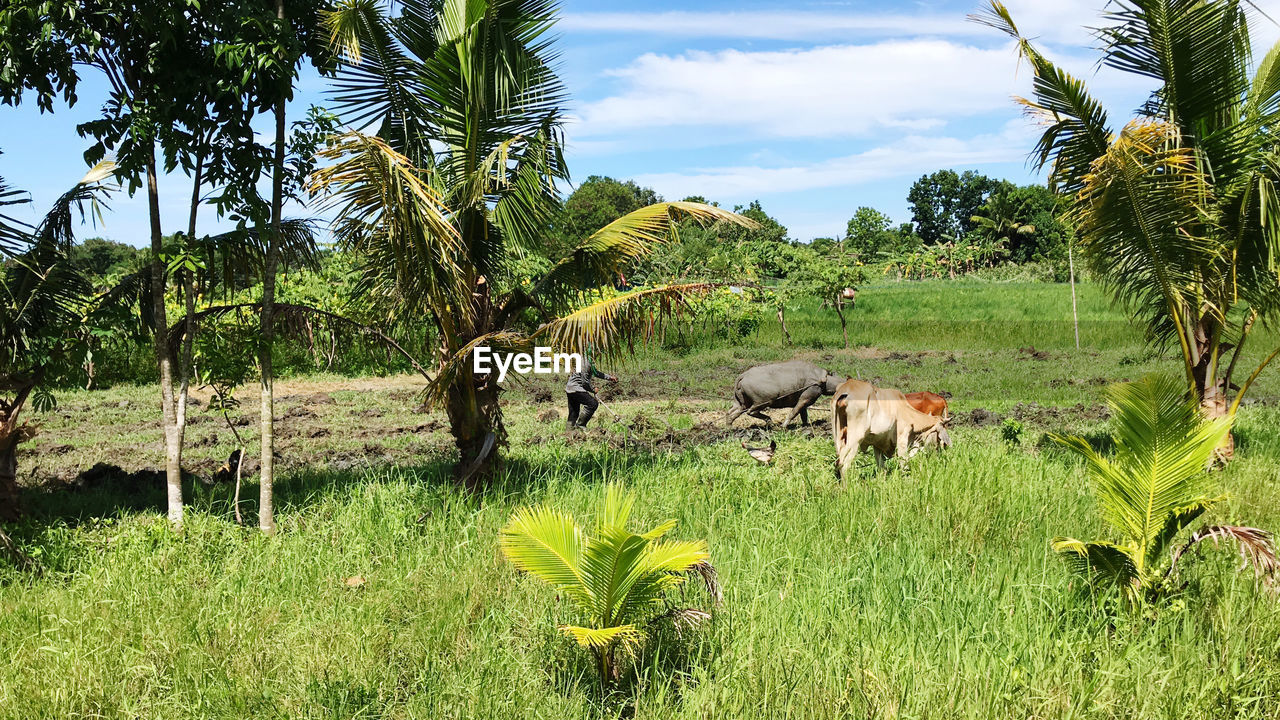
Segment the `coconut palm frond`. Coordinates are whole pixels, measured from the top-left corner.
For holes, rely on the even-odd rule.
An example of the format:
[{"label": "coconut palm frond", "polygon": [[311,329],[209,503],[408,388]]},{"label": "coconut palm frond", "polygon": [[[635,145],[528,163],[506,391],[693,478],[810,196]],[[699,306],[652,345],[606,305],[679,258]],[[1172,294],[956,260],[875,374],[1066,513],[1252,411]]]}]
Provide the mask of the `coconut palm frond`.
[{"label": "coconut palm frond", "polygon": [[327,194],[326,208],[336,213],[332,224],[335,240],[365,256],[369,272],[385,289],[403,299],[440,308],[467,296],[470,290],[456,261],[463,251],[461,238],[453,223],[453,213],[444,204],[440,194],[428,181],[426,173],[380,138],[352,131],[338,138],[320,155],[333,163],[317,171],[312,182],[313,191]]},{"label": "coconut palm frond", "polygon": [[1072,572],[1085,578],[1091,587],[1119,588],[1128,593],[1133,592],[1140,581],[1140,572],[1128,547],[1105,542],[1085,542],[1072,538],[1057,537],[1053,540],[1052,547],[1064,560]]},{"label": "coconut palm frond", "polygon": [[1237,545],[1237,550],[1245,566],[1250,568],[1267,583],[1273,585],[1280,576],[1280,561],[1277,557],[1273,533],[1253,527],[1213,525],[1203,527],[1193,533],[1185,544],[1177,548],[1173,553],[1169,571],[1170,577],[1176,573],[1178,560],[1189,550],[1206,540],[1211,540],[1216,547],[1221,541],[1234,541]]},{"label": "coconut palm frond", "polygon": [[1088,464],[1101,514],[1135,549],[1131,557],[1139,572],[1143,572],[1156,557],[1161,556],[1168,540],[1216,501],[1208,496],[1210,481],[1205,469],[1212,454],[1230,428],[1231,418],[1202,421],[1197,404],[1186,400],[1184,386],[1171,377],[1156,375],[1139,382],[1118,384],[1109,388],[1107,394],[1112,410],[1116,457],[1109,462],[1080,439],[1062,439],[1064,444],[1081,454]]},{"label": "coconut palm frond", "polygon": [[1245,106],[1245,117],[1261,120],[1273,117],[1280,112],[1280,40],[1264,55],[1256,70],[1249,91]]},{"label": "coconut palm frond", "polygon": [[[203,258],[204,277],[209,284],[205,291],[220,289],[224,297],[247,287],[265,270],[266,244],[257,227],[245,227],[189,241],[193,251]],[[319,222],[311,218],[286,218],[281,223],[280,241],[276,243],[281,267],[318,268],[319,254],[317,239]]]},{"label": "coconut palm frond", "polygon": [[564,352],[575,352],[586,355],[589,349],[597,357],[616,357],[626,350],[634,351],[636,341],[648,342],[668,319],[677,315],[687,306],[686,297],[720,287],[722,283],[693,283],[659,286],[606,297],[538,327],[532,337]]},{"label": "coconut palm frond", "polygon": [[[1101,516],[1123,537],[1120,543],[1089,543],[1067,538],[1054,539],[1054,549],[1066,558],[1073,569],[1097,582],[1118,583],[1144,589],[1155,587],[1163,576],[1159,571],[1176,536],[1225,498],[1212,493],[1212,478],[1207,471],[1207,465],[1230,428],[1232,417],[1203,420],[1197,401],[1188,401],[1185,387],[1173,376],[1151,375],[1138,382],[1122,383],[1108,387],[1107,396],[1112,412],[1112,435],[1116,450],[1112,459],[1104,457],[1081,438],[1053,438],[1085,458]],[[1181,550],[1173,552],[1172,561],[1175,565]]]},{"label": "coconut palm frond", "polygon": [[93,298],[90,318],[101,326],[126,328],[138,339],[146,338],[155,328],[154,305],[152,301],[151,262],[137,262],[136,269],[122,276],[110,286]]},{"label": "coconut palm frond", "polygon": [[[656,530],[637,535],[625,527],[635,498],[612,484],[606,490],[595,533],[589,536],[569,515],[542,507],[518,509],[500,534],[499,546],[516,568],[536,576],[572,600],[588,621],[582,625],[564,625],[560,630],[597,654],[603,679],[612,680],[614,651],[618,647],[632,649],[645,639],[640,627],[654,619],[667,592],[681,585],[687,572],[704,572],[710,566],[705,542],[660,541]],[[669,529],[674,524],[667,522],[658,527]],[[712,598],[720,598],[717,584]]]},{"label": "coconut palm frond", "polygon": [[114,162],[102,161],[93,167],[76,185],[59,197],[31,234],[32,243],[54,243],[66,253],[74,242],[75,218],[77,214],[82,221],[88,217],[98,221],[112,190],[101,182],[113,175],[116,167]]},{"label": "coconut palm frond", "polygon": [[[0,251],[7,255],[16,255],[24,249],[31,229],[30,225],[0,211]],[[11,187],[0,177],[0,207],[25,204],[30,201],[29,196],[23,191]]]},{"label": "coconut palm frond", "polygon": [[491,167],[477,177],[491,178],[493,194],[498,196],[491,213],[491,220],[513,252],[524,253],[536,250],[542,245],[546,228],[562,207],[556,181],[568,179],[568,172],[563,155],[563,145],[560,128],[548,119],[536,135],[528,139],[521,137],[503,144],[503,151],[495,155]]},{"label": "coconut palm frond", "polygon": [[407,40],[419,45],[432,34],[418,31],[423,23],[430,25],[433,16],[432,3],[408,2],[401,16],[409,21],[395,21],[383,11],[384,3],[379,0],[344,0],[322,18],[329,35],[331,48],[340,61],[331,92],[333,107],[348,126],[364,130],[377,121],[377,134],[396,150],[409,155],[420,163],[427,159],[417,153],[421,146],[417,138],[425,131],[424,112],[419,97],[417,76],[413,62],[405,47]]},{"label": "coconut palm frond", "polygon": [[1197,282],[1206,263],[1212,263],[1218,249],[1212,235],[1204,231],[1202,205],[1209,183],[1191,150],[1176,146],[1177,128],[1164,123],[1134,121],[1129,124],[1097,162],[1082,186],[1072,215],[1080,236],[1079,244],[1093,268],[1121,301],[1127,303],[1135,314],[1147,321],[1149,336],[1156,341],[1178,340],[1186,357],[1190,357],[1187,316],[1200,312],[1198,300],[1188,292]]},{"label": "coconut palm frond", "polygon": [[665,202],[651,205],[624,215],[594,233],[584,241],[568,256],[555,265],[533,290],[533,296],[559,307],[571,299],[582,289],[609,285],[617,279],[618,273],[628,269],[632,263],[649,255],[658,247],[676,237],[677,222],[687,218],[702,224],[721,222],[749,228],[757,227],[755,221],[724,209],[702,203],[682,202]]},{"label": "coconut palm frond", "polygon": [[[473,372],[473,356],[476,348],[483,346],[500,353],[532,353],[534,349],[531,339],[527,334],[516,331],[501,330],[488,333],[475,338],[461,347],[451,355],[442,359],[436,371],[424,391],[424,405],[429,409],[439,406],[445,399],[449,388],[459,381],[463,376],[470,376]],[[494,382],[496,382],[497,371],[495,367],[492,373]]]},{"label": "coconut palm frond", "polygon": [[595,599],[585,585],[581,564],[587,545],[586,536],[570,515],[541,506],[516,510],[500,534],[499,545],[503,553],[517,569],[532,574],[566,595],[582,609],[589,610],[595,607]]},{"label": "coconut palm frond", "polygon": [[631,648],[643,640],[644,634],[635,625],[628,624],[598,629],[567,625],[559,628],[565,635],[573,639],[583,647],[598,650],[602,650],[617,645]]},{"label": "coconut palm frond", "polygon": [[93,288],[90,280],[71,263],[68,253],[74,241],[75,215],[97,214],[110,190],[101,183],[114,171],[114,163],[104,162],[96,166],[72,188],[58,198],[41,221],[18,241],[22,251],[12,256],[4,266],[3,300],[0,304],[0,372],[9,376],[45,374],[44,368],[57,363],[78,344],[74,341],[92,307]]},{"label": "coconut palm frond", "polygon": [[1165,120],[1175,117],[1182,126],[1196,128],[1211,164],[1216,170],[1223,159],[1214,152],[1212,139],[1225,127],[1235,124],[1241,98],[1248,90],[1247,70],[1252,59],[1245,10],[1238,2],[1174,3],[1120,2],[1103,14],[1110,21],[1097,32],[1102,44],[1102,65],[1160,82],[1143,111],[1149,117]]},{"label": "coconut palm frond", "polygon": [[[413,354],[409,352],[397,341],[377,328],[325,310],[305,305],[275,302],[273,317],[276,331],[297,338],[304,339],[308,337],[308,320],[321,319],[360,335],[370,338],[406,359],[415,370],[425,378],[432,378],[427,370]],[[205,321],[240,315],[253,316],[252,322],[258,322],[257,318],[261,311],[261,302],[252,302],[221,305],[204,308],[193,315],[198,325],[204,325]],[[184,318],[169,328],[169,346],[175,350],[181,346],[187,325]]]},{"label": "coconut palm frond", "polygon": [[1078,190],[1093,161],[1107,150],[1110,134],[1107,117],[1103,105],[1090,94],[1083,82],[1053,63],[1020,33],[1006,7],[1000,2],[993,0],[987,10],[970,18],[1004,33],[1017,41],[1021,58],[1027,62],[1033,73],[1033,97],[1018,99],[1029,115],[1045,127],[1033,153],[1037,168],[1050,167],[1049,178],[1050,188],[1066,193]]}]

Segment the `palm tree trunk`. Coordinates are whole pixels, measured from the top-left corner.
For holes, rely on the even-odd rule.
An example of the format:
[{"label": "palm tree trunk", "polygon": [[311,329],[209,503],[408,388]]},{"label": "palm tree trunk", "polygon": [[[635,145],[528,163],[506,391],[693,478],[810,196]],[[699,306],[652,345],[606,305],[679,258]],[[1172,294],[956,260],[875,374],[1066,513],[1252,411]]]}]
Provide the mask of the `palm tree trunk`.
[{"label": "palm tree trunk", "polygon": [[21,514],[20,490],[17,484],[17,468],[16,451],[22,435],[16,425],[7,421],[0,423],[0,521],[16,521]]},{"label": "palm tree trunk", "polygon": [[[1196,356],[1192,371],[1196,395],[1199,401],[1202,415],[1208,419],[1224,417],[1229,413],[1228,399],[1224,379],[1218,375],[1221,333],[1221,328],[1215,319],[1208,313],[1204,313],[1197,322],[1194,329],[1194,349]],[[1234,453],[1234,441],[1232,433],[1227,433],[1217,451],[1217,457],[1221,460],[1230,460]]]},{"label": "palm tree trunk", "polygon": [[[286,111],[283,97],[277,101],[275,112],[275,139],[271,209],[271,231],[267,234],[266,255],[264,269],[260,332],[261,336],[259,359],[261,378],[260,434],[261,438],[259,524],[261,530],[268,535],[274,534],[277,528],[274,516],[273,484],[274,480],[274,400],[272,353],[274,335],[274,309],[276,276],[279,260],[279,247],[282,219]],[[284,18],[284,0],[276,0],[277,18]]]},{"label": "palm tree trunk", "polygon": [[151,241],[151,274],[153,309],[155,324],[155,353],[159,372],[164,436],[168,518],[175,527],[181,527],[183,520],[183,498],[181,480],[181,465],[183,438],[183,430],[178,422],[174,382],[173,360],[169,345],[167,331],[168,326],[165,299],[165,264],[163,260],[163,239],[158,196],[156,161],[153,149],[147,158],[146,169]]},{"label": "palm tree trunk", "polygon": [[[499,402],[500,387],[492,377],[478,386],[475,377],[465,372],[447,389],[446,410],[459,456],[454,476],[470,490],[480,489],[499,469],[499,447],[506,445],[506,433]],[[488,440],[491,433],[494,440]]]}]

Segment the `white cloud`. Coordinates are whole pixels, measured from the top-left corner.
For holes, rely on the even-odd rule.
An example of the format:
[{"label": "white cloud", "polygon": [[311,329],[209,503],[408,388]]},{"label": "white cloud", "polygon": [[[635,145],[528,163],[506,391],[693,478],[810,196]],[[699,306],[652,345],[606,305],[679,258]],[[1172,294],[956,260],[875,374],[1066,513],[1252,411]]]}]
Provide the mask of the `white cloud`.
[{"label": "white cloud", "polygon": [[999,133],[982,135],[969,138],[909,136],[890,144],[853,154],[812,163],[777,166],[746,165],[696,169],[690,171],[644,174],[633,178],[639,185],[652,187],[665,197],[678,198],[696,194],[729,203],[742,202],[762,196],[784,193],[863,184],[893,178],[908,178],[942,167],[975,167],[988,164],[1024,161],[1032,144],[1033,129],[1020,119],[1006,124]]},{"label": "white cloud", "polygon": [[613,95],[584,105],[570,134],[577,137],[599,137],[639,128],[709,126],[739,128],[751,134],[799,138],[865,136],[885,128],[920,130],[942,127],[948,120],[1009,108],[1009,96],[1018,87],[1014,51],[1009,45],[988,49],[928,39],[884,41],[865,45],[844,45],[780,51],[746,52],[738,50],[692,51],[678,55],[645,54],[623,68],[607,71],[621,86]]},{"label": "white cloud", "polygon": [[[564,14],[558,26],[569,33],[604,33],[657,35],[675,37],[726,38],[814,42],[846,41],[857,37],[948,36],[994,37],[996,31],[968,21],[965,13],[874,13],[795,11],[669,11],[665,12],[593,12]],[[1056,43],[1086,44],[1090,35],[1084,26],[1100,24],[1098,10],[1103,0],[1008,0],[1006,4],[1023,32]],[[983,5],[975,2],[975,11]]]}]

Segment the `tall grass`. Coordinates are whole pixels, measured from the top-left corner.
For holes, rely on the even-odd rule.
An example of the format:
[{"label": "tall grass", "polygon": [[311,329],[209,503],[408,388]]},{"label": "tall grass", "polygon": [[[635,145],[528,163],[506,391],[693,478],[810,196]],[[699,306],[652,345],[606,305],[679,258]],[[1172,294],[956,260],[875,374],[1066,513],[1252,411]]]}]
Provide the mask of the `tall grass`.
[{"label": "tall grass", "polygon": [[[1280,716],[1280,607],[1223,551],[1190,569],[1184,594],[1143,616],[1083,593],[1048,547],[1053,535],[1104,536],[1077,458],[1032,441],[1010,448],[995,427],[958,426],[951,452],[919,457],[910,474],[874,475],[869,458],[842,484],[834,478],[830,441],[821,434],[781,433],[774,465],[755,464],[734,442],[690,446],[672,453],[617,452],[604,441],[623,430],[603,420],[587,440],[566,441],[534,420],[535,407],[518,400],[506,411],[513,436],[503,480],[482,495],[463,494],[447,482],[446,457],[425,457],[421,465],[346,472],[298,471],[277,482],[281,535],[271,539],[232,523],[226,488],[196,488],[186,530],[175,536],[156,511],[123,509],[129,499],[106,490],[32,497],[33,517],[10,531],[46,568],[41,576],[0,571],[0,718],[702,718],[1274,718]],[[595,507],[606,480],[637,492],[636,524],[676,517],[675,538],[707,538],[726,598],[709,629],[695,636],[660,638],[631,683],[603,698],[590,657],[554,629],[576,619],[570,606],[500,560],[497,532],[516,506],[543,501],[582,517]],[[954,389],[953,405],[1001,408],[1030,399],[1049,404],[1097,403],[1097,386],[1049,383],[1074,376],[1115,378],[1148,369],[1139,336],[1116,334],[1114,347],[1076,352],[1061,334],[1031,341],[1004,327],[933,341],[887,322],[867,344],[938,351],[920,363],[830,351],[833,367]],[[1218,477],[1231,496],[1210,518],[1280,529],[1278,410],[1254,405],[1240,419],[1240,458]],[[858,312],[893,322],[927,312],[979,317],[1001,327],[1058,301],[1056,294],[1009,306],[1019,295],[952,286],[891,301],[893,287],[860,295]],[[673,357],[643,356],[630,370],[667,368],[663,387],[720,392],[734,358],[788,356],[764,331],[760,341]],[[675,400],[641,400],[625,411],[667,417]],[[1048,360],[1026,359],[1022,343],[1056,349]],[[800,323],[792,333],[823,334],[832,329]],[[1102,317],[1109,311],[1095,298],[1081,305]]]}]

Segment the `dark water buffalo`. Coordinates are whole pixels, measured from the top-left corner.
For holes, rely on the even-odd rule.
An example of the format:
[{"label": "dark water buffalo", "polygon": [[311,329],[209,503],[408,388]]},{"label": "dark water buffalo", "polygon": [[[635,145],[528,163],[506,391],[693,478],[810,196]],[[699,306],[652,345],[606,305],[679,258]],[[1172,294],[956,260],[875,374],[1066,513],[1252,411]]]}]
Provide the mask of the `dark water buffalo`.
[{"label": "dark water buffalo", "polygon": [[727,424],[731,424],[741,415],[745,413],[769,423],[771,419],[762,411],[766,408],[791,408],[783,424],[787,427],[798,413],[804,426],[809,424],[807,408],[823,395],[832,395],[844,378],[830,373],[824,369],[805,361],[789,361],[750,368],[737,378],[734,389],[734,405],[726,416]]}]

